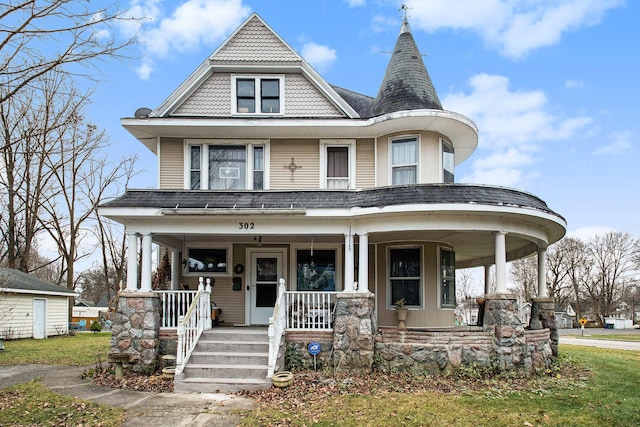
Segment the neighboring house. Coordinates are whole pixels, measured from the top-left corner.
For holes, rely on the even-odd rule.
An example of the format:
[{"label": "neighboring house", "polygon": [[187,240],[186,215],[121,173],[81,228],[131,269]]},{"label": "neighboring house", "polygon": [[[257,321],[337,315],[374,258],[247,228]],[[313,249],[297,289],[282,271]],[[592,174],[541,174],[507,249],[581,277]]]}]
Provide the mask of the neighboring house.
[{"label": "neighboring house", "polygon": [[529,324],[531,317],[532,306],[530,302],[520,303],[520,318],[522,322],[525,326],[529,325]]},{"label": "neighboring house", "polygon": [[[122,119],[122,125],[157,157],[158,189],[127,190],[122,196],[101,206],[99,213],[124,225],[128,241],[127,292],[151,291],[153,243],[171,253],[172,289],[196,289],[200,277],[212,279],[211,299],[218,305],[225,325],[267,325],[273,313],[279,279],[284,279],[288,291],[296,293],[369,292],[374,294],[377,327],[396,327],[395,301],[404,298],[409,312],[407,328],[453,328],[455,324],[455,270],[461,268],[496,265],[496,294],[507,294],[506,262],[537,253],[541,270],[545,268],[545,248],[565,236],[566,221],[532,193],[496,186],[455,183],[455,168],[471,155],[478,144],[478,129],[471,119],[443,108],[405,18],[377,97],[371,97],[329,84],[257,14],[253,14],[158,107],[138,109],[133,117]],[[299,311],[305,316],[326,319],[333,303],[323,303],[313,311]],[[540,297],[546,296],[546,284],[541,285]],[[364,64],[361,73],[370,72]]]},{"label": "neighboring house", "polygon": [[563,306],[561,305],[556,305],[555,309],[555,313],[556,323],[558,328],[572,328],[579,323],[577,323],[579,319],[576,319],[576,312],[571,304],[567,304]]},{"label": "neighboring house", "polygon": [[67,334],[69,326],[69,314],[73,298],[78,296],[77,293],[56,285],[51,284],[20,271],[6,268],[0,268],[0,335],[8,339],[27,338],[45,338],[50,336]]}]

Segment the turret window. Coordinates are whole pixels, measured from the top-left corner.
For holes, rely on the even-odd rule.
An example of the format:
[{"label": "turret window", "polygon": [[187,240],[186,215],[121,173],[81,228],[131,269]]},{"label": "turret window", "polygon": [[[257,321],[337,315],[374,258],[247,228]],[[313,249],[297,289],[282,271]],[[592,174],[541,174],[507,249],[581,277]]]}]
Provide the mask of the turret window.
[{"label": "turret window", "polygon": [[417,182],[418,160],[418,141],[415,136],[410,138],[405,138],[392,140],[391,145],[391,155],[392,185],[414,184]]},{"label": "turret window", "polygon": [[443,183],[453,183],[454,181],[455,160],[454,149],[453,145],[447,141],[441,139],[442,153],[443,179]]}]

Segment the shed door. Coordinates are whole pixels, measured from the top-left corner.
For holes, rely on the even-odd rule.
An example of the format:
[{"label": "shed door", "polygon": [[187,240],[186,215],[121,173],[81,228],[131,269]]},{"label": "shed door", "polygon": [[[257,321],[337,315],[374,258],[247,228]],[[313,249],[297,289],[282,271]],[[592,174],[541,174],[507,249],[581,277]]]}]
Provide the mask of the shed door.
[{"label": "shed door", "polygon": [[33,298],[33,338],[37,339],[41,339],[46,338],[46,299]]}]

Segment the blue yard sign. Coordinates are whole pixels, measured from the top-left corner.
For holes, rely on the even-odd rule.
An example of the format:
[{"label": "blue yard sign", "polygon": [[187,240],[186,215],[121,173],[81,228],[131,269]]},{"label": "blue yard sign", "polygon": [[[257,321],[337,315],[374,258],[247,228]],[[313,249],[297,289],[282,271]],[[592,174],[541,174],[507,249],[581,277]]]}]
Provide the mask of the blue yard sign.
[{"label": "blue yard sign", "polygon": [[319,343],[317,342],[310,342],[308,346],[308,350],[311,355],[315,356],[319,354],[321,350],[321,347]]}]

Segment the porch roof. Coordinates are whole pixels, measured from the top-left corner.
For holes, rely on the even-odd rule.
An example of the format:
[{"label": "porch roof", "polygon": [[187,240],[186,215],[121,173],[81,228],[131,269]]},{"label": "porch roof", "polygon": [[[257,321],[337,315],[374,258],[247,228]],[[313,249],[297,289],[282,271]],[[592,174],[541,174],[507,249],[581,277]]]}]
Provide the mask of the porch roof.
[{"label": "porch roof", "polygon": [[532,194],[508,188],[492,186],[463,184],[419,184],[415,185],[392,186],[357,190],[274,190],[250,191],[178,190],[127,190],[125,194],[100,206],[104,208],[132,208],[141,207],[167,209],[183,208],[270,209],[285,209],[370,208],[409,204],[460,204],[501,206],[533,209],[556,216],[563,221],[562,217],[550,209],[545,202]]}]

